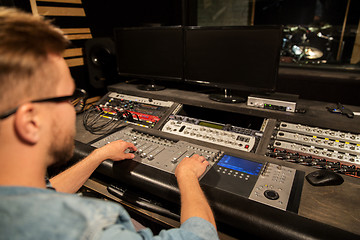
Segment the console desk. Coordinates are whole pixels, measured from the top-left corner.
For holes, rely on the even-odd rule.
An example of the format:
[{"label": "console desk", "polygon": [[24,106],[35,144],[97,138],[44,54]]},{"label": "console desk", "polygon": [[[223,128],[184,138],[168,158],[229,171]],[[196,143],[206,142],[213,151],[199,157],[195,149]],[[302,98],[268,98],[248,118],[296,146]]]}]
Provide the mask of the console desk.
[{"label": "console desk", "polygon": [[[256,152],[247,152],[239,151],[222,146],[180,136],[171,137],[191,143],[222,150],[229,154],[263,163],[266,162],[294,169],[303,173],[300,180],[300,188],[298,205],[294,211],[285,211],[242,197],[202,184],[205,193],[213,210],[218,225],[219,231],[234,238],[281,239],[360,239],[360,178],[340,174],[344,179],[344,183],[337,186],[313,186],[303,177],[316,170],[315,168],[266,156],[266,152],[272,138],[274,126],[279,122],[286,122],[356,134],[360,134],[360,115],[350,118],[344,115],[331,113],[325,108],[333,103],[304,100],[300,98],[297,103],[298,107],[305,109],[305,113],[298,113],[286,112],[250,107],[243,103],[230,104],[211,101],[206,91],[192,91],[170,88],[159,91],[140,91],[135,84],[127,83],[118,83],[107,88],[110,91],[153,99],[175,102],[181,104],[185,110],[190,108],[190,114],[195,111],[206,120],[210,113],[218,118],[231,116],[231,121],[246,119],[250,122],[254,119],[267,119],[268,124],[265,128],[260,143]],[[129,160],[125,163],[115,163],[107,160],[97,169],[95,173],[85,185],[92,189],[102,188],[99,192],[105,195],[109,195],[105,188],[110,184],[124,185],[130,190],[148,196],[153,196],[165,206],[179,207],[179,192],[174,175]],[[78,160],[90,153],[93,148],[89,144],[101,136],[92,134],[85,130],[82,124],[81,115],[79,115],[77,121],[76,147],[74,161]],[[131,128],[153,135],[167,137],[171,135],[154,128],[148,128],[132,125]],[[172,218],[169,214],[165,219],[176,222],[170,225],[177,226],[176,212]],[[346,106],[355,112],[360,112],[360,106]],[[228,119],[223,119],[224,124]],[[161,217],[161,213],[155,217]]]}]

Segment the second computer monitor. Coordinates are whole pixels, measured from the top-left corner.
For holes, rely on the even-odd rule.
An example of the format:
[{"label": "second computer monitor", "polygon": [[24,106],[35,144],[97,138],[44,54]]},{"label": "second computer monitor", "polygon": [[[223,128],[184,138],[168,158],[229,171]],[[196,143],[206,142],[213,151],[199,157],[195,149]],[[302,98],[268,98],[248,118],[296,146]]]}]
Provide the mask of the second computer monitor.
[{"label": "second computer monitor", "polygon": [[192,83],[203,84],[215,87],[232,90],[236,90],[253,93],[270,92],[275,90],[277,77],[282,37],[282,29],[278,26],[240,26],[236,27],[189,27],[185,28],[185,81]]}]

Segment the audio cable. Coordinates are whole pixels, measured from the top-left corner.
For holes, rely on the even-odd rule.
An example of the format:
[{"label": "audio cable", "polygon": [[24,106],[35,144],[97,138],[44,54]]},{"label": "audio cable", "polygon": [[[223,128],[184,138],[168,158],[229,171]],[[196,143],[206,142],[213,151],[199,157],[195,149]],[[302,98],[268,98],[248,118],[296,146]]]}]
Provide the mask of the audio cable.
[{"label": "audio cable", "polygon": [[127,125],[125,121],[133,120],[132,114],[128,110],[119,109],[108,106],[93,105],[84,112],[83,117],[83,125],[86,130],[93,134],[100,135],[108,134],[117,130]]}]

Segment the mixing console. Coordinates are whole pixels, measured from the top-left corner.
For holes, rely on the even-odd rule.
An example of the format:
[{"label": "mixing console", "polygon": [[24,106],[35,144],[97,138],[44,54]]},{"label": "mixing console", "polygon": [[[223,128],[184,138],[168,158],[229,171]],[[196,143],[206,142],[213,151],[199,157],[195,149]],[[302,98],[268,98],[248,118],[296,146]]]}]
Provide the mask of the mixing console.
[{"label": "mixing console", "polygon": [[130,128],[125,129],[114,133],[96,142],[92,146],[99,148],[110,142],[120,139],[129,142],[131,142],[137,147],[136,156],[133,160],[143,164],[148,165],[166,172],[174,174],[177,164],[185,157],[190,157],[195,154],[203,155],[210,163],[208,170],[212,166],[217,159],[223,154],[218,150],[206,147],[188,143],[183,141],[179,141],[147,134],[139,131],[133,130]]},{"label": "mixing console", "polygon": [[[151,134],[141,130],[137,130],[130,127],[125,128],[95,141],[92,146],[97,148],[101,147],[110,142],[121,139],[125,141],[132,142],[137,148],[133,161],[152,167],[171,174],[175,174],[176,165],[185,157],[190,157],[195,154],[203,155],[208,161],[209,165],[201,179],[201,183],[262,203],[283,210],[288,210],[290,196],[293,191],[301,191],[302,178],[295,178],[297,174],[303,174],[294,169],[271,163],[262,163],[229,155],[219,150],[199,145],[184,141],[163,137],[164,133],[159,132],[157,135]],[[293,199],[292,201],[297,201],[300,199]]]}]

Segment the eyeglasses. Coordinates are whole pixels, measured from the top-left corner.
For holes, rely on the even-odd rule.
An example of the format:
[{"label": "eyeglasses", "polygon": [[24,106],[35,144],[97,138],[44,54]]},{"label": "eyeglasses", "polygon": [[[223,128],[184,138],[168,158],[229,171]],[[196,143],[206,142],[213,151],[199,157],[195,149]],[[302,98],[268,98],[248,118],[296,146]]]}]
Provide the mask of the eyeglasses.
[{"label": "eyeglasses", "polygon": [[[74,93],[71,95],[58,97],[48,98],[36,100],[29,101],[33,103],[50,102],[61,102],[68,101],[76,107],[81,106],[81,108],[83,108],[87,94],[85,90],[83,89],[75,89]],[[0,115],[0,120],[4,119],[10,116],[16,112],[18,110],[19,106],[6,112],[5,113]]]}]

